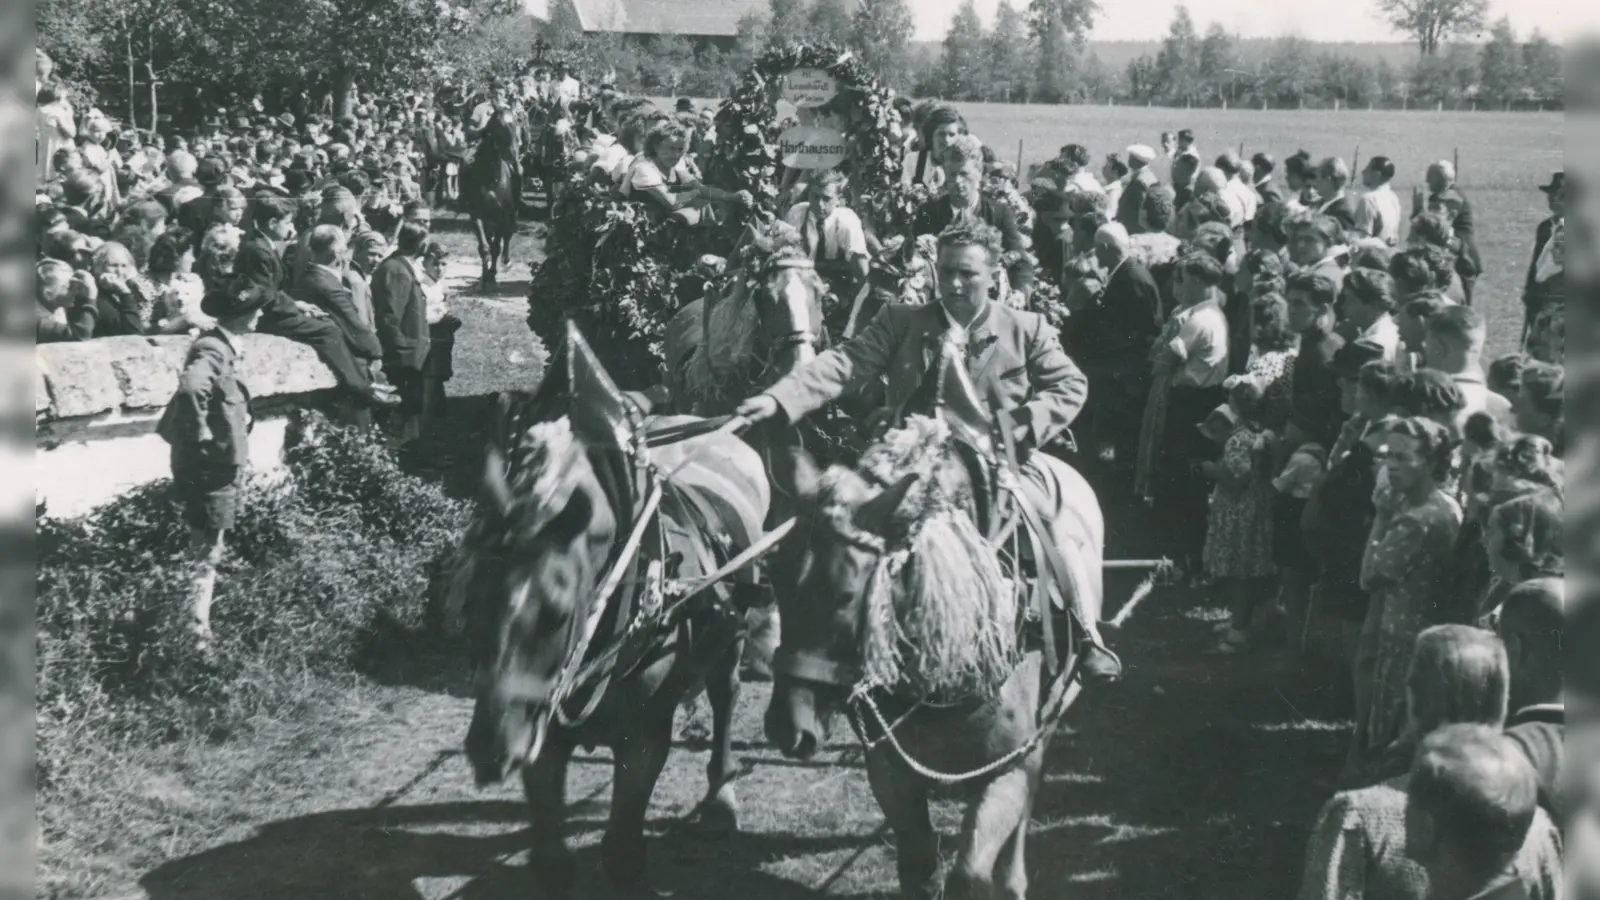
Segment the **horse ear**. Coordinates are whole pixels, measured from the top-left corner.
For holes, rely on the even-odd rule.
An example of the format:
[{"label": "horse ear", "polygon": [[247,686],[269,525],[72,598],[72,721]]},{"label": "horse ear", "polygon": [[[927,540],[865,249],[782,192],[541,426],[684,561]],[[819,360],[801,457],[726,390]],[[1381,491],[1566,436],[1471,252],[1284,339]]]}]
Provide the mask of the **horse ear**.
[{"label": "horse ear", "polygon": [[905,499],[909,491],[921,477],[920,473],[912,472],[901,477],[897,482],[885,489],[877,496],[859,506],[853,516],[856,525],[865,531],[875,534],[882,534],[884,525]]}]

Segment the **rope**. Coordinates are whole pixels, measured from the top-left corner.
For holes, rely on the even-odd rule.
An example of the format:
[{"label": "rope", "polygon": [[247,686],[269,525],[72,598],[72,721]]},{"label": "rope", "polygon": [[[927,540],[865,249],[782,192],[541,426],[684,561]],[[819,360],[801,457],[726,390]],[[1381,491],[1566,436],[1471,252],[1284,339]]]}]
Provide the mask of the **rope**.
[{"label": "rope", "polygon": [[[863,692],[853,699],[867,709],[884,733],[884,737],[899,757],[915,774],[941,785],[955,785],[987,776],[1012,765],[1035,748],[1051,733],[1070,707],[1070,703],[1062,703],[1059,709],[1038,727],[1027,741],[1000,757],[978,768],[959,774],[945,773],[933,769],[920,762],[907,751],[895,735],[894,728],[889,725],[869,693]],[[1077,675],[1077,669],[1083,654],[1075,654],[1057,684],[1069,684]],[[867,741],[859,730],[858,736],[869,751],[875,744]]]}]

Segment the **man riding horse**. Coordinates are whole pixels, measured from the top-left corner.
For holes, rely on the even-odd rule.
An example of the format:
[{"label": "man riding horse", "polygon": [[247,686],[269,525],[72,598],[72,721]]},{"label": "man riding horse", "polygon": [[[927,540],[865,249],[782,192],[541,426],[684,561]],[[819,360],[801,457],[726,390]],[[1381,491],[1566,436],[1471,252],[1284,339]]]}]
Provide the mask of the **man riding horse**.
[{"label": "man riding horse", "polygon": [[[937,271],[938,301],[924,306],[888,305],[854,338],[822,354],[739,406],[738,414],[753,422],[775,419],[792,423],[849,393],[859,392],[886,377],[888,409],[896,414],[921,392],[922,380],[947,340],[963,347],[967,370],[980,394],[996,399],[1021,451],[1021,492],[1049,531],[1055,522],[1074,515],[1062,498],[1063,473],[1072,474],[1068,465],[1037,450],[1063,434],[1082,408],[1087,394],[1088,380],[1062,349],[1057,334],[1041,316],[993,302],[1002,254],[1001,235],[994,227],[982,223],[957,225],[940,234]],[[1104,683],[1120,678],[1121,662],[1105,647],[1097,627],[1098,612],[1087,609],[1083,592],[1061,587],[1089,644],[1080,667],[1087,680]],[[1060,544],[1058,534],[1043,536]]]}]

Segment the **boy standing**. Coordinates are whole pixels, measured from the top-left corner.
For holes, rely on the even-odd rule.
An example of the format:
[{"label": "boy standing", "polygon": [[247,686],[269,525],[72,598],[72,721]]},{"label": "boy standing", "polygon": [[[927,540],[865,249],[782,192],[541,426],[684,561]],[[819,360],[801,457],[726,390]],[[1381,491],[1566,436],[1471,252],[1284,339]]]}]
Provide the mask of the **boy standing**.
[{"label": "boy standing", "polygon": [[208,648],[211,639],[210,610],[225,532],[234,525],[240,501],[240,490],[249,455],[248,435],[252,422],[247,391],[236,375],[240,335],[253,330],[263,310],[275,296],[273,290],[253,285],[240,292],[214,291],[201,300],[201,310],[218,321],[216,327],[199,335],[189,349],[177,389],[158,426],[158,433],[170,444],[174,498],[182,504],[190,535],[190,594],[189,627],[202,649]]}]

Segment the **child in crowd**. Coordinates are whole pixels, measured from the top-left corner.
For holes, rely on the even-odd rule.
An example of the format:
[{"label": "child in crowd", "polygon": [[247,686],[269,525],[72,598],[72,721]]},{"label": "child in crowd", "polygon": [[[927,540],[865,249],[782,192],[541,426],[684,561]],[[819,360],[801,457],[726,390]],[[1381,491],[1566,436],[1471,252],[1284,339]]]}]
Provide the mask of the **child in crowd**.
[{"label": "child in crowd", "polygon": [[[1274,492],[1272,503],[1273,562],[1281,570],[1285,569],[1300,573],[1315,572],[1318,566],[1307,548],[1300,526],[1308,499],[1324,473],[1327,456],[1325,448],[1317,442],[1306,442],[1293,450],[1281,471],[1271,482]],[[1310,617],[1303,612],[1289,615],[1287,621],[1293,633],[1287,635],[1289,646],[1294,649],[1304,649]],[[1286,580],[1281,586],[1280,594],[1296,588]],[[1282,602],[1288,614],[1289,598],[1283,596]]]},{"label": "child in crowd", "polygon": [[200,306],[218,325],[200,335],[189,348],[178,386],[159,423],[157,432],[170,446],[174,498],[181,506],[190,531],[190,562],[189,629],[203,650],[212,640],[210,612],[225,533],[235,524],[249,453],[248,436],[251,425],[249,394],[235,373],[240,351],[238,336],[253,330],[263,308],[275,298],[274,291],[253,286],[238,293],[226,289],[209,292]]},{"label": "child in crowd", "polygon": [[1494,359],[1486,368],[1486,382],[1488,389],[1514,403],[1520,387],[1522,372],[1533,359],[1524,353],[1514,352]]},{"label": "child in crowd", "polygon": [[1228,403],[1211,413],[1200,427],[1203,434],[1221,447],[1220,460],[1202,462],[1202,473],[1215,482],[1210,499],[1203,559],[1206,574],[1216,582],[1220,595],[1228,600],[1231,616],[1218,652],[1235,653],[1245,645],[1252,618],[1260,600],[1270,592],[1275,569],[1272,560],[1272,489],[1265,464],[1270,452],[1270,433],[1265,430],[1261,417],[1262,387],[1250,378],[1236,379],[1228,393]]}]

